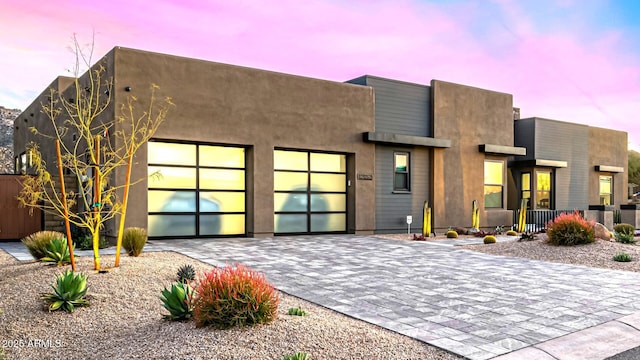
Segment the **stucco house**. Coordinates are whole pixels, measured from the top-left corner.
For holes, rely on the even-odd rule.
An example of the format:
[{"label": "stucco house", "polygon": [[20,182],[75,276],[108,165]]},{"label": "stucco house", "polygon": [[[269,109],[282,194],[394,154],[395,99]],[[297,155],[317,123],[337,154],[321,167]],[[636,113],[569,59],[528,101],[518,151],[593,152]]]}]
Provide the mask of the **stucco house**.
[{"label": "stucco house", "polygon": [[[406,216],[413,216],[412,231],[419,233],[424,200],[433,208],[433,228],[439,232],[451,226],[471,226],[471,202],[476,199],[481,210],[481,227],[510,226],[521,198],[529,198],[531,209],[586,209],[591,205],[619,206],[627,201],[627,133],[538,118],[516,119],[512,95],[433,79],[428,86],[367,75],[341,83],[119,47],[115,47],[100,61],[114,81],[111,106],[100,116],[111,120],[130,94],[143,101],[149,96],[149,83],[159,84],[163,94],[170,95],[176,105],[150,142],[136,156],[133,177],[146,179],[132,191],[126,225],[147,228],[152,238],[189,238],[225,236],[258,237],[293,234],[407,232]],[[48,120],[41,111],[41,103],[49,93],[47,89],[15,120],[14,145],[17,172],[28,172],[27,142],[38,141],[45,154],[53,154],[50,143],[28,132],[33,125],[46,132]],[[50,85],[64,94],[73,92],[71,78],[59,77]],[[155,171],[163,173],[162,179],[146,178]],[[124,169],[110,181],[123,182]],[[113,227],[104,230],[113,235]]]}]

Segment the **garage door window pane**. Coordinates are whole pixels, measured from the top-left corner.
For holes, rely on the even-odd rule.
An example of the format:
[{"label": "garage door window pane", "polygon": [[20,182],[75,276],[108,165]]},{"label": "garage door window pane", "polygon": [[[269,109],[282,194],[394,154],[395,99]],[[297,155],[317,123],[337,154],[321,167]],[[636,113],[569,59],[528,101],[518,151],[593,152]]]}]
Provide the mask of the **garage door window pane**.
[{"label": "garage door window pane", "polygon": [[307,212],[307,193],[274,193],[274,208],[276,212]]},{"label": "garage door window pane", "polygon": [[149,166],[148,170],[150,178],[148,182],[149,188],[162,188],[185,189],[193,189],[196,185],[196,172],[194,168],[181,168],[167,167]]},{"label": "garage door window pane", "polygon": [[307,232],[307,216],[304,214],[276,214],[274,218],[275,222],[274,224],[276,233],[284,233],[303,232]]},{"label": "garage door window pane", "polygon": [[151,190],[148,193],[148,212],[196,212],[196,196],[195,192],[186,191],[179,191],[181,192],[173,191]]},{"label": "garage door window pane", "polygon": [[308,170],[308,154],[305,152],[290,151],[278,150],[274,150],[274,169],[279,170],[297,170],[304,171]]},{"label": "garage door window pane", "polygon": [[245,218],[244,214],[222,214],[218,215],[200,215],[200,235],[230,235],[245,234]]},{"label": "garage door window pane", "polygon": [[200,192],[200,212],[245,212],[245,192]]},{"label": "garage door window pane", "polygon": [[200,169],[200,189],[225,190],[244,190],[245,186],[245,174],[244,170],[211,169]]},{"label": "garage door window pane", "polygon": [[308,173],[283,172],[274,172],[274,190],[279,191],[306,191],[308,184]]},{"label": "garage door window pane", "polygon": [[196,219],[194,215],[149,215],[149,231],[148,236],[195,236],[195,221]]},{"label": "garage door window pane", "polygon": [[346,172],[346,156],[337,154],[311,153],[310,155],[311,171],[332,172]]},{"label": "garage door window pane", "polygon": [[245,153],[244,148],[238,148],[218,146],[210,146],[203,145],[199,146],[199,160],[200,166],[222,167],[237,168],[244,168],[245,164]]},{"label": "garage door window pane", "polygon": [[311,214],[311,232],[321,232],[340,231],[344,231],[346,228],[346,215],[342,213],[343,214]]},{"label": "garage door window pane", "polygon": [[346,211],[346,195],[342,194],[311,194],[311,211]]},{"label": "garage door window pane", "polygon": [[346,175],[340,174],[331,174],[311,173],[311,191],[325,191],[346,192]]},{"label": "garage door window pane", "polygon": [[182,165],[196,165],[196,146],[191,144],[166,143],[158,142],[148,142],[148,163],[153,164]]}]

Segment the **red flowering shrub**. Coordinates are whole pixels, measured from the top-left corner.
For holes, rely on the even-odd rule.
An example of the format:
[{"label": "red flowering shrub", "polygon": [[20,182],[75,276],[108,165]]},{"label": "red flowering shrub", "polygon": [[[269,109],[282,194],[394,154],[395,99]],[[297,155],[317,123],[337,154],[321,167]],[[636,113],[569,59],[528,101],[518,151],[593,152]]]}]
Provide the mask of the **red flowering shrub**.
[{"label": "red flowering shrub", "polygon": [[553,245],[559,245],[568,246],[591,243],[595,241],[595,235],[594,226],[595,222],[586,220],[581,216],[579,212],[575,211],[574,213],[562,213],[547,224],[548,242]]},{"label": "red flowering shrub", "polygon": [[223,329],[235,326],[250,325],[261,323],[268,323],[276,318],[279,299],[276,291],[272,285],[268,283],[263,274],[250,269],[240,263],[233,266],[217,267],[203,274],[197,286],[197,294],[195,300],[193,316],[197,327],[210,326]]}]

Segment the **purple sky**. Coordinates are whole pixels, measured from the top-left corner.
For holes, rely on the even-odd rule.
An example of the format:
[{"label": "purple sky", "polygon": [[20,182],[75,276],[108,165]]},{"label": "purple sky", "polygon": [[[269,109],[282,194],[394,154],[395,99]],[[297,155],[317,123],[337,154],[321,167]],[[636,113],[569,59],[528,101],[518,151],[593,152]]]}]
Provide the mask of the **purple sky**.
[{"label": "purple sky", "polygon": [[160,0],[153,1],[131,0],[90,1],[84,0],[0,0],[0,106],[24,109],[57,75],[70,75],[65,71],[73,64],[74,56],[68,49],[75,32],[82,42],[90,43],[95,31],[95,59],[99,58],[116,45],[337,81],[342,81],[367,74],[426,84],[433,78],[514,94],[514,106],[521,108],[522,117],[536,116],[627,131],[631,149],[640,150],[640,16],[640,1],[554,0],[478,0],[474,1],[362,0],[238,0],[234,1]]}]

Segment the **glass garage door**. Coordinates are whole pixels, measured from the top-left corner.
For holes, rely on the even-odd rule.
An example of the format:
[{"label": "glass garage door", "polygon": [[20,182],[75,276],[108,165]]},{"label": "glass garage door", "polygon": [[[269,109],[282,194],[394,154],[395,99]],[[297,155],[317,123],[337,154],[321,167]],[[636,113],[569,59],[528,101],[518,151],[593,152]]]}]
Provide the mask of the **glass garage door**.
[{"label": "glass garage door", "polygon": [[195,144],[188,144],[152,141],[148,143],[148,172],[150,177],[148,181],[148,231],[150,237],[183,238],[245,235],[245,148]]},{"label": "glass garage door", "polygon": [[274,226],[276,234],[313,233],[346,233],[346,155],[302,151],[274,150]]}]

